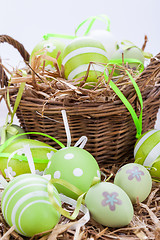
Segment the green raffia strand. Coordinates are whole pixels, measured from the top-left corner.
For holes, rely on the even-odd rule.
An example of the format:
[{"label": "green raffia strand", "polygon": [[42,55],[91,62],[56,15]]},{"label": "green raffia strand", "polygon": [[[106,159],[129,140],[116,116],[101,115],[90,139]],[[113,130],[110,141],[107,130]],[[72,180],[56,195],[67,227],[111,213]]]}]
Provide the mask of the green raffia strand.
[{"label": "green raffia strand", "polygon": [[71,39],[71,40],[76,38],[76,36],[61,34],[57,34],[47,33],[49,34],[45,34],[43,37],[44,40],[48,40],[48,39],[53,37],[58,38],[67,39]]},{"label": "green raffia strand", "polygon": [[98,20],[102,21],[107,24],[107,29],[105,30],[110,31],[110,20],[107,16],[102,14],[103,15],[93,16],[88,18],[79,24],[75,31],[75,35],[77,35],[77,33],[79,30],[85,23],[90,21],[90,22],[87,29],[86,30],[84,34],[84,36],[88,34],[90,31],[95,21]]},{"label": "green raffia strand", "polygon": [[[15,154],[13,157],[15,160],[24,161],[28,162],[28,161],[27,157],[21,155]],[[45,163],[48,163],[48,160],[44,159],[43,160],[43,161],[39,159],[35,158],[34,159],[34,163],[43,163],[41,162]],[[11,154],[9,153],[0,153],[0,158],[9,158]]]},{"label": "green raffia strand", "polygon": [[[131,63],[135,63],[139,64],[140,68],[139,70],[140,74],[144,69],[144,66],[142,62],[140,60],[136,59],[128,58],[124,58],[124,64],[129,63],[127,64]],[[113,59],[109,60],[110,65],[111,64],[115,64],[118,65],[123,63],[122,60],[123,59]]]},{"label": "green raffia strand", "polygon": [[[15,103],[14,105],[13,112],[12,112],[10,100],[9,93],[9,87],[7,90],[7,102],[11,115],[11,119],[9,124],[8,121],[8,117],[9,113],[7,116],[5,125],[3,126],[1,140],[1,144],[5,144],[4,143],[6,140],[6,132],[10,133],[12,135],[16,135],[18,132],[18,130],[12,126],[11,126],[13,122],[13,119],[18,107],[24,90],[25,86],[25,82],[23,83],[21,83],[19,88]],[[21,70],[23,76],[25,76],[28,74],[23,70]],[[10,84],[10,81],[8,86],[10,86],[11,82]]]},{"label": "green raffia strand", "polygon": [[[50,201],[55,209],[61,214],[66,217],[72,220],[74,220],[78,215],[80,208],[81,205],[83,201],[84,195],[85,197],[86,192],[84,193],[79,189],[77,188],[73,185],[64,180],[60,179],[51,179],[48,183],[47,190],[48,188],[48,193]],[[52,184],[54,185],[55,183],[62,184],[60,185],[64,186],[70,190],[75,193],[79,196],[77,200],[77,204],[74,211],[71,216],[69,212],[65,210],[57,204],[53,196],[54,191],[53,188]]]},{"label": "green raffia strand", "polygon": [[[124,104],[130,113],[133,119],[137,131],[136,138],[139,138],[141,136],[142,128],[142,120],[143,106],[143,102],[141,93],[139,88],[137,84],[131,75],[127,70],[125,70],[129,77],[134,87],[138,97],[140,103],[141,109],[139,117],[139,119],[135,111],[132,106],[123,94],[115,84],[115,83],[112,82],[114,81],[110,81],[109,84],[110,86],[121,100]],[[108,81],[108,77],[105,71],[109,64],[105,65],[104,74],[106,81]]]},{"label": "green raffia strand", "polygon": [[6,141],[0,146],[0,153],[7,147],[8,147],[10,143],[18,137],[21,136],[26,135],[30,135],[32,134],[37,135],[41,135],[49,138],[56,142],[60,147],[64,148],[65,146],[58,140],[50,136],[50,135],[38,132],[26,132],[28,133],[24,133],[18,134],[10,138]]}]

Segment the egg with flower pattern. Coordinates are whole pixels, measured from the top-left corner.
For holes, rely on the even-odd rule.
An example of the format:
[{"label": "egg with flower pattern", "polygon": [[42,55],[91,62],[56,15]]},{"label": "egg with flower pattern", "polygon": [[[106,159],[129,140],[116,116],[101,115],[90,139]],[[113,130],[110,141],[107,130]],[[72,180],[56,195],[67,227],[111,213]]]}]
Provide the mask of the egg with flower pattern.
[{"label": "egg with flower pattern", "polygon": [[114,184],[109,182],[100,182],[102,183],[98,183],[90,188],[86,195],[85,200],[86,205],[90,212],[93,219],[99,223],[105,226],[112,227],[121,227],[125,226],[129,224],[133,217],[134,209],[133,211],[133,206],[128,196],[121,188]]},{"label": "egg with flower pattern", "polygon": [[[99,178],[100,181],[100,170],[98,164],[93,156],[87,151],[81,148],[77,147],[69,147],[67,148],[63,148],[55,153],[54,154],[51,158],[45,171],[45,174],[50,175],[51,178],[60,179],[62,179],[75,186],[83,192],[83,193],[89,190],[94,178]],[[62,193],[72,198],[77,198],[78,196],[73,192],[65,187],[60,185],[56,183],[55,185],[60,194],[61,193]]]},{"label": "egg with flower pattern", "polygon": [[148,196],[151,190],[152,186],[152,179],[148,170],[143,166],[139,164],[133,163],[128,163],[130,164],[126,164],[119,169],[115,176],[114,183],[115,184],[120,187],[127,193],[130,198],[132,202],[132,203],[136,203],[137,200],[141,202],[143,202]]},{"label": "egg with flower pattern", "polygon": [[[51,157],[54,153],[57,150],[55,149],[49,145],[40,141],[35,140],[31,139],[17,139],[13,141],[9,144],[5,145],[4,149],[2,144],[0,151],[0,163],[1,169],[0,169],[4,177],[8,178],[9,177],[8,172],[8,170],[13,177],[26,173],[30,173],[31,171],[28,162],[27,154],[29,153],[25,150],[26,145],[27,147],[28,145],[31,152],[35,166],[36,173],[42,175],[45,168],[46,168],[49,161]],[[10,160],[8,164],[8,158],[12,155],[11,159]]]}]

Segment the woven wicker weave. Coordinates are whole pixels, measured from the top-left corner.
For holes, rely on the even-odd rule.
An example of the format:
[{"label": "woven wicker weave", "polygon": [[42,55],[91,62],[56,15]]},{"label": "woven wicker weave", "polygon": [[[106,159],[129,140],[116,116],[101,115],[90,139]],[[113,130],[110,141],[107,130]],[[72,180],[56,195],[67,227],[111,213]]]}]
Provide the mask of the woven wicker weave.
[{"label": "woven wicker weave", "polygon": [[[133,150],[136,139],[136,129],[132,117],[124,105],[118,97],[111,101],[99,102],[91,101],[85,102],[61,103],[51,100],[48,101],[44,109],[44,99],[39,98],[39,96],[26,90],[24,93],[17,111],[17,115],[21,125],[27,132],[34,131],[46,133],[58,139],[66,145],[66,136],[61,113],[62,108],[66,110],[72,137],[72,145],[83,135],[88,136],[88,141],[84,149],[88,150],[95,157],[99,164],[108,163],[121,163],[133,161]],[[155,127],[154,126],[158,110],[160,105],[160,88],[159,84],[160,80],[160,53],[156,57],[152,58],[150,63],[140,76],[136,80],[142,94],[144,107],[143,116],[143,132]],[[134,108],[139,115],[138,102],[135,91],[131,84],[126,86],[123,92]],[[29,55],[24,48],[19,48],[12,40],[12,45],[18,49],[26,62],[29,58]],[[42,136],[33,136],[31,137],[45,142],[57,148],[57,145],[46,138]],[[11,102],[13,105],[16,97],[17,89],[10,92]],[[9,37],[7,38],[2,35],[0,38],[0,42],[7,42],[10,44]],[[3,82],[2,86],[6,84],[2,78],[1,82]],[[42,108],[43,110],[43,117],[42,117]]]}]

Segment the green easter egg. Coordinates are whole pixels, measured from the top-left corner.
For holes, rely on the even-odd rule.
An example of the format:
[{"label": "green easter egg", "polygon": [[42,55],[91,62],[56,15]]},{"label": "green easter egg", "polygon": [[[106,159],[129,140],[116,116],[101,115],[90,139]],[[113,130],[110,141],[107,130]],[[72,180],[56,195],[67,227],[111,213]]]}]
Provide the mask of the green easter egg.
[{"label": "green easter egg", "polygon": [[[1,169],[0,169],[2,173],[6,179],[8,177],[7,172],[7,165],[8,157],[15,151],[19,149],[22,149],[25,145],[29,145],[32,154],[33,160],[35,165],[36,173],[42,175],[45,168],[46,168],[49,161],[52,155],[56,150],[52,147],[51,146],[40,141],[35,140],[31,139],[17,139],[12,142],[5,148],[0,153],[0,163]],[[14,155],[10,161],[8,165],[12,176],[16,176],[22,174],[31,172],[29,166],[28,161],[26,157],[24,152],[20,150],[20,152]]]},{"label": "green easter egg", "polygon": [[[90,62],[94,62],[107,64],[108,62],[107,53],[105,50],[104,46],[98,41],[92,38],[88,37],[80,37],[73,40],[68,44],[64,50],[62,64],[64,65],[65,71],[65,78],[68,79],[72,79],[79,78],[86,75],[87,70]],[[101,75],[104,70],[104,66],[96,64],[92,64],[90,68],[89,75],[87,79],[87,82],[97,82],[97,77]]]},{"label": "green easter egg", "polygon": [[[49,200],[47,188],[48,181],[44,178],[38,175],[30,174],[22,174],[24,175],[18,176],[11,181],[7,186],[2,194],[1,207],[3,215],[6,221],[10,227],[14,225],[17,232],[25,236],[30,237],[34,236],[34,235],[51,229],[59,222],[60,216],[59,212],[52,206]],[[53,196],[57,204],[61,207],[60,197],[55,187],[53,186],[54,191]]]},{"label": "green easter egg", "polygon": [[141,135],[141,136],[137,141],[135,145],[134,152],[135,163],[141,164],[147,167],[149,167],[149,170],[153,179],[157,179],[157,177],[160,181],[160,163],[159,165],[160,159],[160,130],[153,129],[151,130],[150,130]]},{"label": "green easter egg", "polygon": [[110,59],[111,57],[116,51],[117,42],[115,38],[112,33],[106,30],[100,29],[95,29],[97,30],[93,30],[88,33],[87,36],[91,37],[101,42],[105,48],[105,49],[107,53],[108,58]]},{"label": "green easter egg", "polygon": [[[119,49],[114,53],[113,54],[111,58],[111,61],[114,60],[115,64],[117,59],[117,63],[120,64],[119,61],[120,59],[122,62],[122,51],[124,55],[124,62],[126,61],[128,64],[129,68],[132,68],[134,70],[141,70],[142,65],[144,65],[145,58],[144,57],[142,50],[136,46],[132,43],[129,44],[131,45],[125,45],[125,44]],[[128,59],[130,59],[130,62],[128,62]],[[118,69],[117,72],[119,75]],[[137,61],[139,62],[136,62]]]},{"label": "green easter egg", "polygon": [[138,201],[141,202],[142,202],[147,198],[151,191],[152,185],[152,179],[150,174],[148,170],[143,166],[139,164],[133,163],[128,163],[130,164],[126,164],[119,169],[115,176],[114,183],[115,184],[124,190],[130,198],[133,204],[136,203],[138,197]]},{"label": "green easter egg", "polygon": [[91,214],[91,217],[97,222],[105,226],[112,227],[123,227],[129,224],[133,217],[134,212],[132,204],[128,196],[121,188],[116,185],[112,183],[106,182],[101,182],[91,187],[87,193],[85,199],[85,203]]},{"label": "green easter egg", "polygon": [[[88,191],[93,181],[93,178],[96,177],[100,178],[100,170],[98,165],[94,157],[87,151],[81,148],[75,147],[70,147],[68,148],[63,148],[55,153],[48,164],[48,166],[45,171],[45,174],[50,175],[51,175],[51,178],[61,179],[65,180],[75,186],[79,189],[84,193],[84,192]],[[59,185],[60,184],[55,184],[56,187],[59,193],[62,193],[72,198],[76,199],[77,195],[63,186]]]},{"label": "green easter egg", "polygon": [[[13,136],[18,134],[25,133],[24,129],[19,126],[15,124],[12,124],[8,130],[7,132],[6,130],[6,139],[4,140],[7,140]],[[20,136],[16,138],[16,140],[19,139],[27,139],[28,137],[28,135],[22,135],[24,136]],[[0,145],[1,143],[1,136],[3,127],[0,127]],[[13,133],[16,132],[16,134],[12,134],[11,132],[13,128]]]},{"label": "green easter egg", "polygon": [[[58,61],[59,68],[60,66],[61,68],[62,59],[62,55],[65,45],[63,42],[55,38],[50,38],[46,40],[43,40],[36,45],[32,52],[30,57],[30,61],[36,55],[41,55],[45,53],[49,56],[55,58],[56,58],[59,51],[61,51],[61,53],[57,61]],[[55,70],[55,68],[52,61],[46,60],[45,61],[45,67],[49,70]]]}]

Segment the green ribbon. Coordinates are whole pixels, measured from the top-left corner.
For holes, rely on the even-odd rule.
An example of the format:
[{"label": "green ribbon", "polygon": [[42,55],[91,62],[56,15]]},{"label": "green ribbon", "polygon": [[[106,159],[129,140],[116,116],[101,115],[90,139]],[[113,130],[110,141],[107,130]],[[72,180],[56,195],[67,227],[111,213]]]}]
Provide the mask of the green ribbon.
[{"label": "green ribbon", "polygon": [[[9,93],[9,87],[7,90],[7,103],[10,111],[11,119],[9,124],[8,121],[8,116],[9,114],[7,115],[6,122],[2,129],[1,136],[1,144],[5,144],[3,143],[7,140],[6,139],[7,132],[12,135],[16,135],[18,132],[18,130],[12,126],[14,116],[16,112],[22,97],[22,96],[25,86],[26,83],[24,82],[22,83],[21,83],[18,91],[14,106],[13,111],[14,112],[12,112],[10,100]],[[21,71],[23,76],[25,76],[28,74],[23,70]],[[9,85],[7,86],[10,86],[10,82]]]},{"label": "green ribbon", "polygon": [[124,58],[124,61],[122,61],[122,57],[121,59],[110,59],[109,62],[110,64],[114,64],[121,65],[124,63],[124,64],[135,63],[139,65],[139,69],[138,72],[141,73],[144,69],[144,65],[140,60],[136,59],[128,58]]},{"label": "green ribbon", "polygon": [[46,34],[43,36],[44,40],[48,40],[50,38],[54,38],[52,37],[58,38],[67,39],[71,40],[76,38],[76,36],[61,34],[55,34],[49,33],[47,34]]},{"label": "green ribbon", "polygon": [[[84,193],[79,189],[73,185],[64,180],[60,179],[51,179],[48,183],[47,190],[48,188],[48,193],[50,201],[53,206],[59,213],[68,218],[72,220],[74,220],[78,215],[80,208],[81,205],[83,201],[84,197],[86,193],[86,192]],[[69,212],[65,210],[57,204],[53,196],[54,191],[53,188],[52,184],[55,185],[53,184],[57,183],[68,188],[70,190],[75,193],[79,196],[77,200],[77,204],[74,211],[71,216]]]},{"label": "green ribbon", "polygon": [[43,39],[46,40],[48,40],[50,38],[60,38],[65,39],[72,40],[76,38],[77,38],[77,33],[82,26],[87,22],[89,22],[89,24],[84,34],[84,36],[88,34],[90,31],[95,21],[98,20],[102,21],[107,25],[107,29],[105,30],[110,31],[110,20],[107,15],[102,14],[97,16],[92,16],[88,18],[79,24],[75,31],[75,35],[73,36],[74,35],[58,34],[54,33],[50,33],[43,35]]},{"label": "green ribbon", "polygon": [[6,141],[0,146],[0,155],[4,149],[10,145],[13,141],[14,140],[20,136],[29,135],[33,134],[36,135],[41,135],[49,138],[57,143],[60,147],[64,148],[66,146],[64,145],[60,142],[60,141],[53,137],[47,134],[42,133],[38,132],[26,132],[28,133],[24,133],[18,134],[10,138]]},{"label": "green ribbon", "polygon": [[107,25],[107,29],[105,30],[110,31],[110,19],[108,18],[109,17],[103,14],[100,15],[96,16],[92,16],[86,19],[78,25],[78,26],[75,31],[75,35],[77,35],[77,33],[82,26],[86,23],[89,22],[89,24],[84,34],[84,36],[88,34],[90,31],[95,21],[98,20],[102,21]]},{"label": "green ribbon", "polygon": [[[143,105],[143,101],[141,93],[139,88],[133,77],[131,75],[127,70],[125,70],[129,77],[134,87],[138,97],[140,103],[141,109],[139,117],[139,119],[135,111],[132,106],[123,94],[112,80],[109,83],[110,86],[120,99],[124,104],[130,113],[134,122],[137,131],[136,138],[139,138],[141,136],[142,128],[142,121]],[[108,82],[108,77],[106,73],[106,68],[111,64],[107,64],[104,70],[104,75],[107,82]]]},{"label": "green ribbon", "polygon": [[[15,154],[14,157],[15,160],[24,161],[28,162],[28,161],[27,157],[26,157],[22,155]],[[41,160],[34,157],[34,163],[48,163],[48,160],[47,159],[43,159]],[[12,153],[0,153],[0,158],[9,158],[11,154]]]}]

